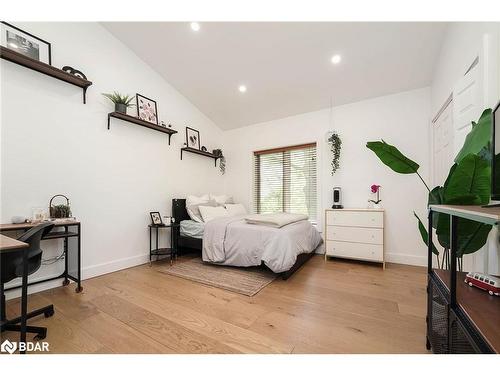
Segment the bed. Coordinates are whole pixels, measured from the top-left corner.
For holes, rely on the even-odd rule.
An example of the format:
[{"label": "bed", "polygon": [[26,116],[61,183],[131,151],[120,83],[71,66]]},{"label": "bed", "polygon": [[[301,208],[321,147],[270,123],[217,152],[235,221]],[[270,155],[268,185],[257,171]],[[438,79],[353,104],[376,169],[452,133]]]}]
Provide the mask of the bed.
[{"label": "bed", "polygon": [[[182,223],[174,230],[174,240],[180,254],[196,251],[201,253],[205,261],[223,265],[250,266],[262,264],[286,280],[308,260],[314,255],[314,250],[322,242],[321,237],[315,228],[311,226],[309,222],[291,224],[280,229],[244,223],[243,217],[235,217],[215,220],[206,224],[200,223],[193,224],[187,212],[185,199],[172,199],[172,215],[177,223]],[[295,248],[298,246],[302,248],[304,252],[294,254],[292,259],[290,255],[286,261],[282,259],[287,249]],[[227,248],[227,257],[219,259],[221,243],[221,237],[225,238],[227,232],[228,240],[225,244]],[[199,232],[209,229],[209,243],[203,250],[203,239]],[[258,245],[250,242],[256,238],[260,239],[263,246],[262,250]],[[252,253],[251,245],[260,254],[243,255]],[[306,238],[308,243],[304,244],[302,238]],[[237,253],[240,248],[244,249]]]}]

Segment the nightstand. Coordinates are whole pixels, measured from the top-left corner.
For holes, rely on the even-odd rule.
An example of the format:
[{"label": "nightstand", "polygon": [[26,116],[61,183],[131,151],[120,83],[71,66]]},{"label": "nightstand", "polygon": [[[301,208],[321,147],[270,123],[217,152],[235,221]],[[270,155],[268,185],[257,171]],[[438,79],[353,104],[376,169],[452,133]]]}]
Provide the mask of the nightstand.
[{"label": "nightstand", "polygon": [[[151,266],[153,256],[156,256],[158,260],[160,256],[165,256],[170,255],[170,264],[172,265],[174,258],[177,258],[177,247],[175,243],[174,236],[174,229],[180,225],[174,223],[169,225],[160,225],[150,224],[149,227],[150,237],[149,235],[150,243],[150,264]],[[159,248],[159,230],[166,228],[170,228],[170,247],[164,248]],[[155,245],[153,248],[153,237],[155,237]]]}]

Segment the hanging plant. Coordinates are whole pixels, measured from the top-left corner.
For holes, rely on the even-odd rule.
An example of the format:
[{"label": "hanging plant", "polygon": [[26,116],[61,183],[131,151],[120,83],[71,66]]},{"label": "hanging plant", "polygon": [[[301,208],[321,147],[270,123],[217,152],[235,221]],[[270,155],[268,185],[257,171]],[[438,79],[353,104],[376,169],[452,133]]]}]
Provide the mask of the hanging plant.
[{"label": "hanging plant", "polygon": [[214,149],[212,152],[212,154],[219,157],[219,165],[222,176],[223,175],[225,174],[226,164],[226,160],[221,149]]},{"label": "hanging plant", "polygon": [[330,144],[331,148],[330,148],[333,156],[331,164],[332,168],[332,173],[331,171],[332,176],[333,176],[340,166],[340,155],[342,142],[339,136],[335,131],[328,139],[328,141]]}]

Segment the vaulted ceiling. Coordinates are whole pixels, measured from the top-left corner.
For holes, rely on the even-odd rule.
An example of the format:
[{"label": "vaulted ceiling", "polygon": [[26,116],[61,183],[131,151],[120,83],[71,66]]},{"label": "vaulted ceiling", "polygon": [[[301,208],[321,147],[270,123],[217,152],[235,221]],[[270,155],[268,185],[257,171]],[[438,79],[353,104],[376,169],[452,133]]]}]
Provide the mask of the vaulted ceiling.
[{"label": "vaulted ceiling", "polygon": [[[119,22],[102,24],[113,34],[131,49],[219,126],[224,129],[230,129],[330,107],[331,100],[337,105],[426,86],[430,84],[434,66],[446,27],[446,23],[338,23],[242,23],[200,23],[199,31],[194,31],[188,22]],[[331,58],[335,53],[341,56],[340,64],[332,64]],[[240,85],[245,85],[248,91],[241,93],[238,89]]]}]

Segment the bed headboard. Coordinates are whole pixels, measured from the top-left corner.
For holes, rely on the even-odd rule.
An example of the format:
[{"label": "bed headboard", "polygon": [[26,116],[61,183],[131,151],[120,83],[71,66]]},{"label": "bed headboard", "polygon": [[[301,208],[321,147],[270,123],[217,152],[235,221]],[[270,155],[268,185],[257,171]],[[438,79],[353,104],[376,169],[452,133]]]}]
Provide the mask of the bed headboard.
[{"label": "bed headboard", "polygon": [[172,216],[175,220],[175,223],[179,224],[181,221],[190,219],[186,209],[186,199],[172,199]]}]

